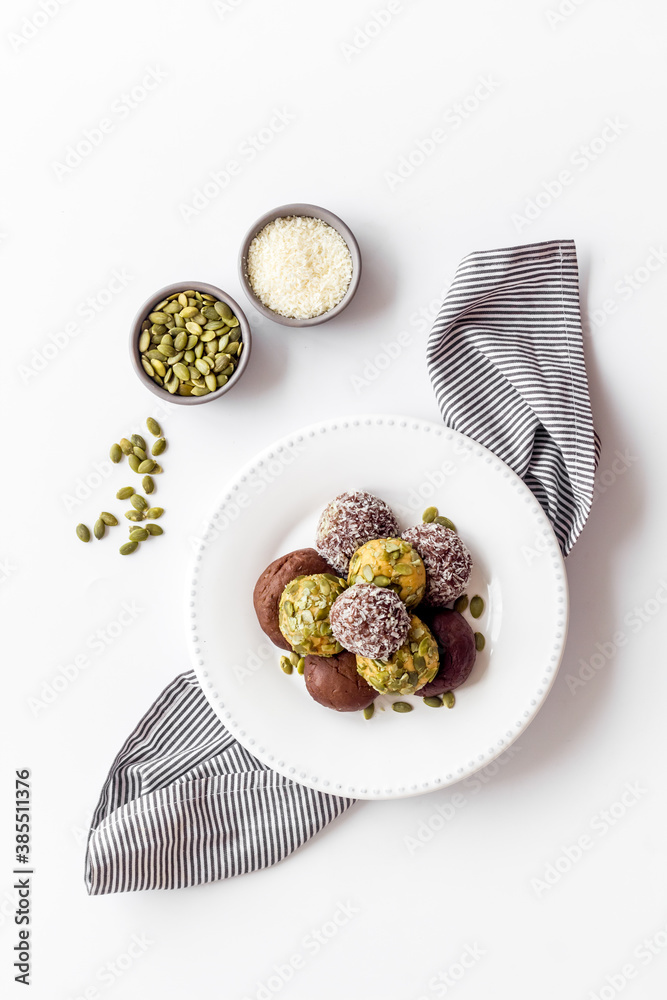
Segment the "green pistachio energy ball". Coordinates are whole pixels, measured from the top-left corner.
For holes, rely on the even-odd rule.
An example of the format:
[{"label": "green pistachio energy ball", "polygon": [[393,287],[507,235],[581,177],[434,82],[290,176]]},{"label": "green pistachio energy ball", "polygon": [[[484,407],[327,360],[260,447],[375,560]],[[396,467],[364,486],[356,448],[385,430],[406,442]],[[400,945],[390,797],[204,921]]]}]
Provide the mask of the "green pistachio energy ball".
[{"label": "green pistachio energy ball", "polygon": [[371,659],[357,655],[357,671],[377,692],[406,695],[412,694],[434,679],[439,669],[439,655],[437,643],[431,632],[421,620],[413,615],[411,621],[407,642],[387,660]]},{"label": "green pistachio energy ball", "polygon": [[329,619],[329,612],[334,600],[347,588],[344,580],[327,573],[301,576],[288,583],[281,596],[279,607],[279,627],[282,634],[296,652],[303,656],[314,654],[321,656],[333,656],[341,652],[342,648],[332,634]]},{"label": "green pistachio energy ball", "polygon": [[348,581],[350,585],[358,583],[374,584],[394,590],[404,602],[407,607],[415,607],[421,600],[425,592],[426,574],[423,561],[411,544],[400,538],[385,538],[369,541],[356,550],[350,562]]}]

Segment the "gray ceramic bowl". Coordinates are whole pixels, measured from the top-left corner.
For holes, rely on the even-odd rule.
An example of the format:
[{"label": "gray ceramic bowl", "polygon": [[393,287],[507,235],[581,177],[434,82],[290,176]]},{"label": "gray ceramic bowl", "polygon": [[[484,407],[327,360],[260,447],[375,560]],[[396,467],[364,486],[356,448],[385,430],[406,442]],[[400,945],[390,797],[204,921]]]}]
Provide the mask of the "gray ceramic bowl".
[{"label": "gray ceramic bowl", "polygon": [[[130,353],[133,366],[138,376],[147,388],[157,396],[176,404],[195,405],[209,402],[222,396],[235,386],[242,376],[247,366],[251,352],[251,332],[246,316],[236,301],[220,288],[204,282],[190,281],[171,284],[159,290],[146,301],[138,312],[132,325],[130,336]],[[175,292],[179,292],[187,289],[191,289],[212,295],[221,301],[227,303],[238,319],[244,346],[240,361],[234,373],[226,384],[215,391],[203,396],[184,396],[173,394],[162,388],[147,375],[141,364],[139,348],[139,340],[142,323],[157,303]]]},{"label": "gray ceramic bowl", "polygon": [[[239,266],[240,279],[247,296],[252,304],[261,314],[281,324],[293,327],[305,327],[318,325],[331,319],[340,314],[347,306],[355,295],[360,280],[362,266],[360,250],[357,241],[349,227],[333,213],[316,205],[301,203],[294,203],[281,206],[261,216],[250,228],[245,237],[240,251]],[[268,224],[278,218],[289,216],[306,216],[320,219],[335,229],[345,241],[351,254],[353,270],[349,287],[340,303],[325,313],[309,319],[296,319],[283,316],[265,306],[254,293],[247,275],[247,258],[250,245],[255,236]]]}]

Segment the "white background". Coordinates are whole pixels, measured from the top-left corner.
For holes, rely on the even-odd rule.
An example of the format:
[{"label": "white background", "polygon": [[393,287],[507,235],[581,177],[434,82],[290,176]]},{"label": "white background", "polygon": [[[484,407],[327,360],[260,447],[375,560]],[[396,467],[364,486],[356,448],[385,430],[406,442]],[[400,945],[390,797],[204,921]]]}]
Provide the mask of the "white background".
[{"label": "white background", "polygon": [[[564,2],[560,21],[555,0],[481,0],[465,4],[403,0],[382,30],[365,27],[386,3],[238,0],[234,3],[167,1],[50,4],[47,19],[33,0],[13,0],[2,7],[3,181],[0,251],[3,280],[3,481],[0,604],[3,620],[3,834],[0,857],[0,977],[3,995],[25,995],[13,983],[10,815],[13,769],[32,767],[34,792],[34,998],[255,998],[274,970],[299,953],[306,965],[276,993],[288,1000],[433,997],[662,998],[667,975],[664,755],[665,530],[663,461],[665,273],[665,209],[663,5],[654,0]],[[83,882],[84,837],[90,815],[114,754],[163,686],[187,667],[181,600],[189,543],[235,469],[274,438],[321,417],[388,410],[438,420],[425,366],[425,336],[437,303],[465,252],[557,237],[575,237],[579,249],[583,305],[594,318],[585,340],[594,413],[603,441],[600,493],[584,533],[568,561],[573,617],[564,665],[543,711],[486,782],[410,800],[361,804],[276,869],[200,888],[88,899]],[[341,215],[359,237],[365,268],[357,298],[341,318],[313,330],[282,329],[247,309],[254,335],[252,363],[240,384],[217,404],[170,408],[162,420],[170,445],[159,487],[166,535],[127,560],[117,556],[120,528],[101,544],[80,545],[73,527],[109,507],[128,474],[117,469],[68,511],[68,500],[106,458],[111,442],[138,428],[154,403],[131,369],[126,348],[129,325],[142,300],[168,281],[212,281],[243,301],[235,268],[245,228],[265,210],[293,199],[320,203]],[[186,221],[182,207],[233,158],[241,171]],[[138,606],[137,619],[99,655],[90,650],[90,636],[113,625],[124,602]],[[44,709],[31,702],[81,652],[90,664]],[[358,910],[315,955],[303,938],[335,917],[340,900]],[[66,172],[56,165],[105,117],[112,123],[99,145]],[[388,177],[438,127],[445,139],[400,183]],[[270,123],[276,108],[294,119],[250,160],[247,143]],[[583,169],[581,149],[601,135],[609,117],[619,132]],[[405,330],[413,343],[381,373],[374,361]],[[484,79],[494,91],[462,120],[454,110]],[[480,955],[459,981],[444,979],[467,947]],[[153,89],[128,112],[119,108],[151,69]],[[590,681],[572,691],[566,680],[600,651]],[[547,184],[552,189],[528,225],[516,218]],[[75,334],[41,366],[38,357],[70,323]],[[465,800],[448,822],[432,821],[457,790]],[[128,968],[124,956],[135,933],[151,942]],[[586,834],[593,844],[575,864],[562,852]],[[616,807],[628,782],[639,788],[632,805]],[[538,884],[556,863],[563,872],[549,889]],[[573,180],[559,194],[552,181],[567,168]],[[600,812],[612,808],[618,819],[607,828]],[[627,641],[618,651],[609,643],[620,630]],[[99,970],[120,959],[123,975]]]}]

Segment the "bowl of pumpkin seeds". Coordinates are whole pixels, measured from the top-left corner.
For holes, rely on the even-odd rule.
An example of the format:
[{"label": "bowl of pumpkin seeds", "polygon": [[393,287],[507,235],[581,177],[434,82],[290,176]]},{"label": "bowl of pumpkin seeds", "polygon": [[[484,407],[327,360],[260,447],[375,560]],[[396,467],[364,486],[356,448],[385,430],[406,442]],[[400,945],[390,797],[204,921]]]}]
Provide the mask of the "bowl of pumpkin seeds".
[{"label": "bowl of pumpkin seeds", "polygon": [[174,403],[192,405],[210,401],[228,392],[240,379],[248,363],[251,345],[251,333],[247,319],[239,305],[227,293],[212,285],[200,282],[179,282],[160,289],[140,309],[133,323],[130,340],[131,359],[138,376],[151,391],[162,398],[167,397]]}]

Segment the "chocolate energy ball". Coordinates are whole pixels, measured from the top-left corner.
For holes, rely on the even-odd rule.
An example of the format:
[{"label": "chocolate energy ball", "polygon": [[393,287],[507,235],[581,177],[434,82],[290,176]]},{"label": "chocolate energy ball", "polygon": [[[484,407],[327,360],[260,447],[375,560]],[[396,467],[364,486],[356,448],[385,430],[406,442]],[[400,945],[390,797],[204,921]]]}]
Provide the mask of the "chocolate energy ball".
[{"label": "chocolate energy ball", "polygon": [[370,658],[386,659],[394,653],[406,642],[410,626],[410,615],[399,596],[391,590],[364,583],[351,586],[339,596],[331,607],[330,620],[333,635],[346,650]]},{"label": "chocolate energy ball", "polygon": [[343,576],[347,575],[349,562],[356,550],[368,540],[399,534],[399,527],[395,515],[384,501],[365,491],[343,492],[329,503],[321,514],[317,529],[316,546],[319,553]]},{"label": "chocolate energy ball", "polygon": [[279,626],[282,634],[293,650],[303,656],[310,654],[318,654],[322,656],[332,656],[341,652],[342,648],[333,636],[329,619],[330,608],[335,600],[346,588],[346,581],[331,574],[316,574],[299,577],[288,584],[281,595],[279,610]]},{"label": "chocolate energy ball", "polygon": [[462,594],[468,583],[472,569],[472,559],[470,553],[456,532],[444,526],[433,523],[424,523],[409,529],[403,533],[403,538],[414,546],[424,562],[427,577],[425,601],[435,607],[440,607],[449,603]]},{"label": "chocolate energy ball", "polygon": [[441,609],[430,614],[428,618],[429,625],[438,644],[440,655],[440,667],[434,679],[422,687],[417,693],[421,696],[439,695],[461,686],[468,678],[475,663],[476,655],[474,632],[464,617],[457,612],[449,609]]},{"label": "chocolate energy ball", "polygon": [[357,672],[356,658],[354,654],[344,651],[329,658],[311,654],[305,658],[304,677],[307,690],[315,701],[327,708],[342,712],[349,712],[362,710],[372,703],[378,694]]},{"label": "chocolate energy ball", "polygon": [[291,650],[291,646],[283,636],[279,627],[279,602],[285,586],[297,577],[305,575],[333,573],[332,567],[312,548],[303,548],[283,555],[270,564],[262,573],[256,583],[253,594],[253,603],[260,627],[276,646],[282,649]]},{"label": "chocolate energy ball", "polygon": [[373,659],[357,656],[357,670],[366,681],[380,693],[413,694],[436,677],[439,665],[439,656],[437,643],[427,626],[418,618],[412,615],[407,642],[387,660]]},{"label": "chocolate energy ball", "polygon": [[368,583],[380,587],[386,587],[396,592],[407,607],[415,607],[424,595],[426,587],[426,573],[424,564],[419,554],[413,546],[400,538],[378,538],[367,542],[356,551],[350,562],[348,577],[349,584],[360,583]]}]

